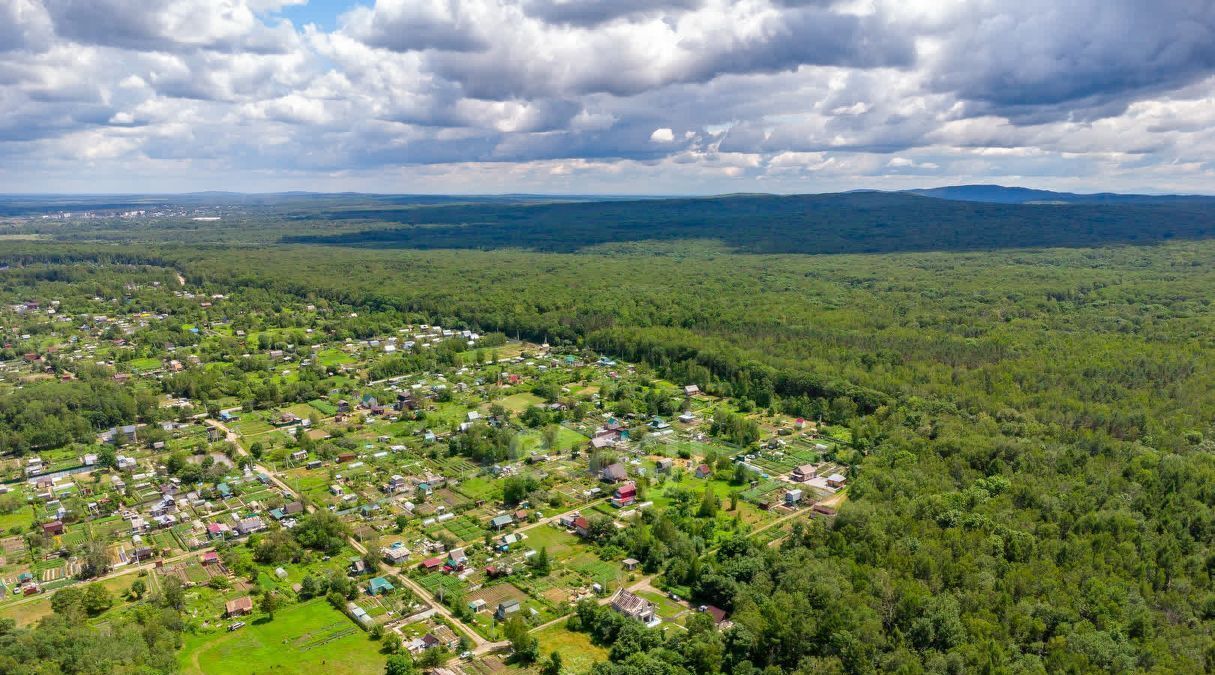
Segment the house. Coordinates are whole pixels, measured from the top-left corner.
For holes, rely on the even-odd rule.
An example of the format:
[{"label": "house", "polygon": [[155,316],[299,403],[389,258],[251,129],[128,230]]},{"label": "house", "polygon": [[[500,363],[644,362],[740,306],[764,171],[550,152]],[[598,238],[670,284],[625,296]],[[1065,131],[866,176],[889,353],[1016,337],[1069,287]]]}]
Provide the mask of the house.
[{"label": "house", "polygon": [[620,482],[627,479],[627,469],[622,463],[614,463],[602,469],[600,473],[600,479],[605,482]]},{"label": "house", "polygon": [[419,568],[426,570],[433,570],[442,566],[444,561],[443,557],[433,557],[422,561],[419,565]]},{"label": "house", "polygon": [[801,500],[803,496],[802,490],[798,489],[795,489],[785,492],[785,504],[788,506],[792,506],[798,504]]},{"label": "house", "polygon": [[696,420],[695,415],[690,411],[684,411],[678,418],[681,423],[686,424],[690,424]]},{"label": "house", "polygon": [[225,616],[230,617],[242,616],[251,614],[253,609],[253,599],[249,596],[244,596],[228,601],[225,606]]},{"label": "house", "polygon": [[636,501],[637,495],[636,485],[633,481],[629,481],[620,485],[616,490],[611,500],[613,506],[619,508],[630,505]]},{"label": "house", "polygon": [[303,503],[299,501],[294,501],[285,505],[283,509],[287,515],[297,515],[304,512],[305,508]]},{"label": "house", "polygon": [[669,472],[673,467],[674,463],[672,459],[668,458],[663,458],[656,461],[656,471],[663,473]]},{"label": "house", "polygon": [[629,617],[647,624],[655,620],[656,614],[656,605],[620,587],[611,598],[610,603],[612,609]]},{"label": "house", "polygon": [[388,580],[383,577],[376,577],[371,579],[368,585],[367,590],[370,595],[379,595],[393,591],[395,588]]},{"label": "house", "polygon": [[573,526],[577,534],[582,537],[588,537],[590,532],[589,531],[590,525],[588,520],[584,517],[580,516],[573,521]]},{"label": "house", "polygon": [[283,412],[272,420],[272,423],[277,426],[285,426],[295,424],[299,422],[300,418],[292,412]]},{"label": "house", "polygon": [[514,522],[514,518],[509,514],[504,514],[495,517],[490,520],[489,524],[494,530],[499,530],[510,525]]},{"label": "house", "polygon": [[447,566],[454,570],[462,570],[467,566],[468,560],[463,548],[455,548],[450,551],[447,561]]},{"label": "house", "polygon": [[614,432],[609,432],[609,433],[597,435],[591,439],[590,443],[592,448],[598,450],[613,446],[618,440],[618,435]]},{"label": "house", "polygon": [[261,518],[256,515],[240,520],[236,528],[240,534],[247,535],[265,529],[265,525]]},{"label": "house", "polygon": [[829,487],[836,488],[842,488],[846,482],[846,480],[844,476],[838,473],[833,473],[827,477],[826,481]]},{"label": "house", "polygon": [[64,525],[61,520],[56,520],[42,525],[44,533],[48,536],[58,536],[64,534]]},{"label": "house", "polygon": [[299,450],[291,453],[291,459],[297,462],[302,461],[306,459],[308,455],[307,451],[303,450]]},{"label": "house", "polygon": [[517,613],[522,607],[518,600],[513,598],[501,601],[498,606],[495,613],[495,617],[498,621],[502,621],[512,614]]},{"label": "house", "polygon": [[690,397],[697,396],[701,393],[698,385],[692,384],[684,386],[684,392],[685,396]]},{"label": "house", "polygon": [[499,546],[500,550],[509,550],[509,547],[517,543],[521,542],[525,539],[525,535],[521,533],[511,533],[501,537],[499,540]]},{"label": "house", "polygon": [[712,469],[706,464],[701,463],[695,470],[695,477],[698,478],[703,479],[707,478],[712,475]]},{"label": "house", "polygon": [[817,472],[815,466],[812,464],[805,464],[795,468],[790,476],[793,481],[798,482],[805,482],[817,477]]},{"label": "house", "polygon": [[386,547],[381,550],[385,561],[391,564],[399,564],[405,561],[410,555],[410,551],[399,542],[391,546]]},{"label": "house", "polygon": [[213,539],[223,539],[230,531],[230,527],[224,523],[218,523],[212,522],[207,525],[208,538]]},{"label": "house", "polygon": [[220,562],[219,554],[214,551],[207,551],[201,557],[201,563],[204,565],[212,565]]}]

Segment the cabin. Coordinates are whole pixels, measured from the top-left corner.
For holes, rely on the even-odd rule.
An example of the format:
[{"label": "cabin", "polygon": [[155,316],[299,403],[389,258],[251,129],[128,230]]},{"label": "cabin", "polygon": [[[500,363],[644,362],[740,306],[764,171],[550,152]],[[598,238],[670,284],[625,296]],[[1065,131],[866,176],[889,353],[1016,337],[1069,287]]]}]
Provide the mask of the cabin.
[{"label": "cabin", "polygon": [[225,607],[225,616],[230,617],[243,616],[251,614],[253,609],[253,599],[249,596],[242,596],[242,597],[227,601]]},{"label": "cabin", "polygon": [[695,477],[701,479],[706,479],[712,475],[712,469],[706,464],[701,463],[695,470]]},{"label": "cabin", "polygon": [[495,612],[495,618],[499,621],[503,621],[512,614],[519,612],[522,607],[518,600],[513,598],[501,601],[498,606]]},{"label": "cabin", "polygon": [[689,385],[685,385],[683,389],[685,396],[690,397],[698,396],[701,392],[698,386],[699,385],[691,384]]},{"label": "cabin", "polygon": [[816,477],[817,475],[816,467],[812,464],[807,464],[796,467],[790,475],[791,480],[798,482],[806,482]]},{"label": "cabin", "polygon": [[846,480],[844,476],[838,473],[833,473],[827,477],[826,481],[829,487],[838,489],[844,486],[846,482]]},{"label": "cabin", "polygon": [[637,495],[637,490],[636,485],[633,481],[629,481],[619,486],[611,499],[611,503],[614,507],[619,508],[631,505],[636,501]]},{"label": "cabin", "polygon": [[794,489],[786,492],[785,495],[785,504],[788,506],[793,506],[799,503],[803,496],[802,490],[798,489]]},{"label": "cabin", "polygon": [[499,530],[510,525],[514,522],[514,518],[509,514],[504,514],[495,517],[490,520],[489,525],[495,530]]},{"label": "cabin", "polygon": [[383,577],[375,577],[368,582],[367,590],[370,595],[378,595],[385,594],[396,589],[388,580]]},{"label": "cabin", "polygon": [[42,529],[47,536],[58,536],[64,534],[64,524],[59,519],[54,521],[43,524]]},{"label": "cabin", "polygon": [[580,516],[573,521],[573,526],[577,534],[582,537],[588,537],[590,533],[589,529],[590,527],[589,521],[584,517]]},{"label": "cabin", "polygon": [[391,564],[399,564],[407,560],[410,555],[410,551],[398,542],[398,543],[388,547],[383,548],[381,552],[385,561]]},{"label": "cabin", "polygon": [[610,482],[614,483],[621,482],[627,479],[627,469],[622,463],[614,463],[602,469],[600,473],[600,479],[605,482]]}]

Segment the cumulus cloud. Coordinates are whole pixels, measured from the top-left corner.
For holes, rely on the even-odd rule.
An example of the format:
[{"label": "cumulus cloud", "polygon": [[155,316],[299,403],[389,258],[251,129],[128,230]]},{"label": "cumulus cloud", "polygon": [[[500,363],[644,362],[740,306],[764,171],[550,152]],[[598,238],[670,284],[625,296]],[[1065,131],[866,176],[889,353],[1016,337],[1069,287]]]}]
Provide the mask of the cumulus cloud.
[{"label": "cumulus cloud", "polygon": [[152,181],[244,177],[270,187],[360,187],[329,182],[337,175],[369,181],[364,189],[393,189],[377,179],[395,174],[462,193],[503,184],[505,189],[589,191],[792,190],[899,186],[901,181],[1027,180],[1131,183],[1142,175],[1155,187],[1208,191],[1215,155],[1215,5],[1210,2],[1113,0],[623,0],[367,0],[334,19],[333,28],[297,27],[279,17],[283,8],[300,0],[0,0],[0,179],[12,188],[75,184],[73,170],[99,178],[145,170]]}]

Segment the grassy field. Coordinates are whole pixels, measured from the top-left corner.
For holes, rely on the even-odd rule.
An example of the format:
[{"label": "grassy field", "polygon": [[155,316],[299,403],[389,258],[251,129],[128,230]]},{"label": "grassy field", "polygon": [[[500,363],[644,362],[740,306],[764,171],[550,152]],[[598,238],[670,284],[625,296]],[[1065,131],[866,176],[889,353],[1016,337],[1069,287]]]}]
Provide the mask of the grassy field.
[{"label": "grassy field", "polygon": [[522,412],[531,406],[543,404],[543,399],[531,393],[518,393],[503,398],[496,402],[507,409],[517,414]]},{"label": "grassy field", "polygon": [[272,621],[251,620],[244,628],[234,632],[216,632],[185,635],[184,647],[179,657],[179,663],[184,673],[233,674],[325,672],[331,675],[347,675],[382,672],[386,658],[378,652],[377,645],[350,620],[321,600],[313,600],[278,612]]},{"label": "grassy field", "polygon": [[29,506],[24,506],[8,514],[0,514],[0,532],[7,531],[12,528],[19,527],[23,529],[29,526],[33,522],[34,516],[33,508]]},{"label": "grassy field", "polygon": [[541,657],[547,659],[549,653],[556,651],[562,656],[563,671],[574,672],[585,672],[591,668],[595,662],[607,660],[607,651],[601,647],[594,645],[586,633],[567,631],[560,623],[533,634],[539,640]]}]

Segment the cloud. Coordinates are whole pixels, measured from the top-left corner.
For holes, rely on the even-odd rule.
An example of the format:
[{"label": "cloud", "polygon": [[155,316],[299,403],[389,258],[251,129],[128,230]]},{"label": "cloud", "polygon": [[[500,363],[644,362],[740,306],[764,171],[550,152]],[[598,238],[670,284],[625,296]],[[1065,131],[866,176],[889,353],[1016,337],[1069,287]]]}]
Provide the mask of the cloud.
[{"label": "cloud", "polygon": [[202,48],[233,52],[280,53],[291,48],[294,34],[288,24],[267,25],[256,16],[254,8],[263,9],[286,3],[260,2],[252,4],[246,0],[177,0],[170,2],[139,0],[42,0],[59,36],[80,43],[136,50],[173,51]]},{"label": "cloud", "polygon": [[345,16],[345,28],[351,35],[371,46],[402,52],[434,49],[459,52],[482,51],[489,47],[489,39],[485,32],[490,28],[483,20],[492,15],[492,9],[486,3],[468,2],[461,0],[377,0],[373,8],[359,6]]},{"label": "cloud", "polygon": [[1043,115],[1060,118],[1091,112],[1097,116],[1119,113],[1138,94],[1174,89],[1215,73],[1215,3],[1186,0],[1098,0],[998,2],[988,0],[959,6],[941,39],[940,51],[929,60],[933,86],[979,105],[980,109],[1016,116]]},{"label": "cloud", "polygon": [[704,4],[704,0],[526,0],[523,4],[525,12],[530,16],[538,18],[548,23],[593,26],[619,19],[643,16],[662,16],[699,8]]},{"label": "cloud", "polygon": [[380,176],[402,176],[462,193],[481,185],[544,191],[545,180],[574,191],[787,190],[894,186],[905,180],[1088,181],[1101,188],[1143,180],[1205,192],[1215,161],[1215,6],[1210,2],[1107,0],[654,0],[367,0],[336,18],[298,27],[280,18],[280,9],[301,0],[0,0],[0,177],[6,188],[48,189],[139,174],[148,185],[188,183],[190,175],[239,182],[236,187],[353,185],[331,182],[338,175],[385,190]]},{"label": "cloud", "polygon": [[670,128],[660,128],[654,130],[650,135],[650,141],[658,143],[670,143],[674,141],[674,134]]}]

